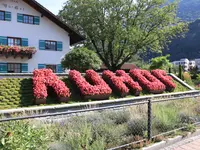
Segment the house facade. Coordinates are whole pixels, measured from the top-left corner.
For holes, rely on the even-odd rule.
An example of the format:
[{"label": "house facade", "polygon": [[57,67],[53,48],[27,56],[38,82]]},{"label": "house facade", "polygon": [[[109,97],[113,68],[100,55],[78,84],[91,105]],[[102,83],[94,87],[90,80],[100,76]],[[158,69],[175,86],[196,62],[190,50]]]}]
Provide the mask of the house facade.
[{"label": "house facade", "polygon": [[172,64],[176,66],[182,65],[181,66],[183,67],[184,71],[189,71],[190,69],[195,67],[196,65],[196,61],[190,60],[186,59],[188,58],[184,58],[182,59],[178,60],[180,61],[173,61]]},{"label": "house facade", "polygon": [[61,60],[64,56],[69,50],[71,45],[84,40],[84,38],[77,33],[70,27],[64,23],[44,7],[34,0],[0,0],[0,46],[19,47],[22,49],[25,48],[35,47],[36,52],[27,57],[23,53],[19,55],[15,55],[15,52],[7,54],[7,52],[1,50],[0,55],[0,73],[26,73],[33,72],[34,69],[51,68],[54,72],[59,73],[63,72],[61,65]]}]

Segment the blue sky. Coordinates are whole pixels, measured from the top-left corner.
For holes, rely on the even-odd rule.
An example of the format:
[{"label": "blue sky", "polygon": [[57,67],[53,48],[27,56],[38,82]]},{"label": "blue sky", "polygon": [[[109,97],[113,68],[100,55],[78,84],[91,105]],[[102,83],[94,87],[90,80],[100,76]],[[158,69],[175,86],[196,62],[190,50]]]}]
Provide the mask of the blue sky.
[{"label": "blue sky", "polygon": [[63,5],[67,0],[35,0],[41,4],[56,15],[58,14],[59,10],[61,10]]}]

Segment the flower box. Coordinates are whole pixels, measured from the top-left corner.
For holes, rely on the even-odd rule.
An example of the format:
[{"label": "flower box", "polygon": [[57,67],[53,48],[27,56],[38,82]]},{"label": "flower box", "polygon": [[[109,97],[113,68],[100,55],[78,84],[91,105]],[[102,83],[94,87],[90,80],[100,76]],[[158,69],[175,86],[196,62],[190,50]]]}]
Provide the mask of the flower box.
[{"label": "flower box", "polygon": [[35,99],[35,104],[38,105],[42,104],[46,104],[46,99]]},{"label": "flower box", "polygon": [[34,47],[30,47],[14,46],[10,46],[0,45],[0,54],[6,57],[7,58],[11,56],[15,56],[13,57],[16,58],[18,56],[22,58],[27,57],[30,59],[31,57],[32,59],[32,55],[36,53],[36,49]]},{"label": "flower box", "polygon": [[60,102],[64,102],[64,103],[68,102],[70,98],[68,97],[60,97],[58,98]]},{"label": "flower box", "polygon": [[83,96],[83,99],[88,100],[88,99],[95,100],[107,100],[110,96],[110,94],[103,94],[101,95],[95,95],[87,96]]}]

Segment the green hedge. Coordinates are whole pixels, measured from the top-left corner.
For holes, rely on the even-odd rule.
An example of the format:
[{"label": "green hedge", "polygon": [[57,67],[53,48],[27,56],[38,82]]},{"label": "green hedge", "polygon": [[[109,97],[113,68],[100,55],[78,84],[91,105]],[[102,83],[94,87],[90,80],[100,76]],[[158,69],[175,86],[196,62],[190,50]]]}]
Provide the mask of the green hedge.
[{"label": "green hedge", "polygon": [[[32,79],[30,78],[21,78],[23,79],[15,78],[9,78],[7,79],[1,79],[0,82],[0,109],[7,109],[14,108],[25,107],[34,106],[34,100],[32,83]],[[77,93],[69,81],[68,78],[62,78],[62,79],[70,89],[70,90],[72,93],[71,100],[68,102],[70,103],[81,102],[84,102],[83,101]],[[60,103],[56,99],[55,95],[49,95],[47,99],[47,105],[51,105]],[[188,89],[177,82],[176,81],[177,87],[175,91],[175,92],[182,91],[187,91]],[[121,98],[115,95],[111,95],[110,99],[119,98]],[[142,95],[150,95],[144,91],[140,94]],[[86,101],[92,101],[90,100],[83,100]],[[130,97],[131,95],[127,96]]]}]

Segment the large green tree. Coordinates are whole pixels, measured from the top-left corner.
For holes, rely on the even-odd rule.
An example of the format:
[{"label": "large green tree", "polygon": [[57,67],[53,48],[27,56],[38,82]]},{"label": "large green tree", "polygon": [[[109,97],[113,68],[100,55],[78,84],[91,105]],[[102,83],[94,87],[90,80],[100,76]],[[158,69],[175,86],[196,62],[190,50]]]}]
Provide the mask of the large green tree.
[{"label": "large green tree", "polygon": [[132,59],[133,56],[138,53],[144,53],[148,49],[155,51],[160,51],[169,43],[171,39],[178,36],[182,36],[182,33],[187,30],[187,25],[179,21],[176,16],[177,10],[177,1],[171,3],[164,0],[68,0],[62,10],[60,11],[59,16],[66,22],[75,28],[81,33],[84,34],[87,40],[86,44],[90,46],[94,49],[108,69],[114,70],[118,69],[126,62]]}]

